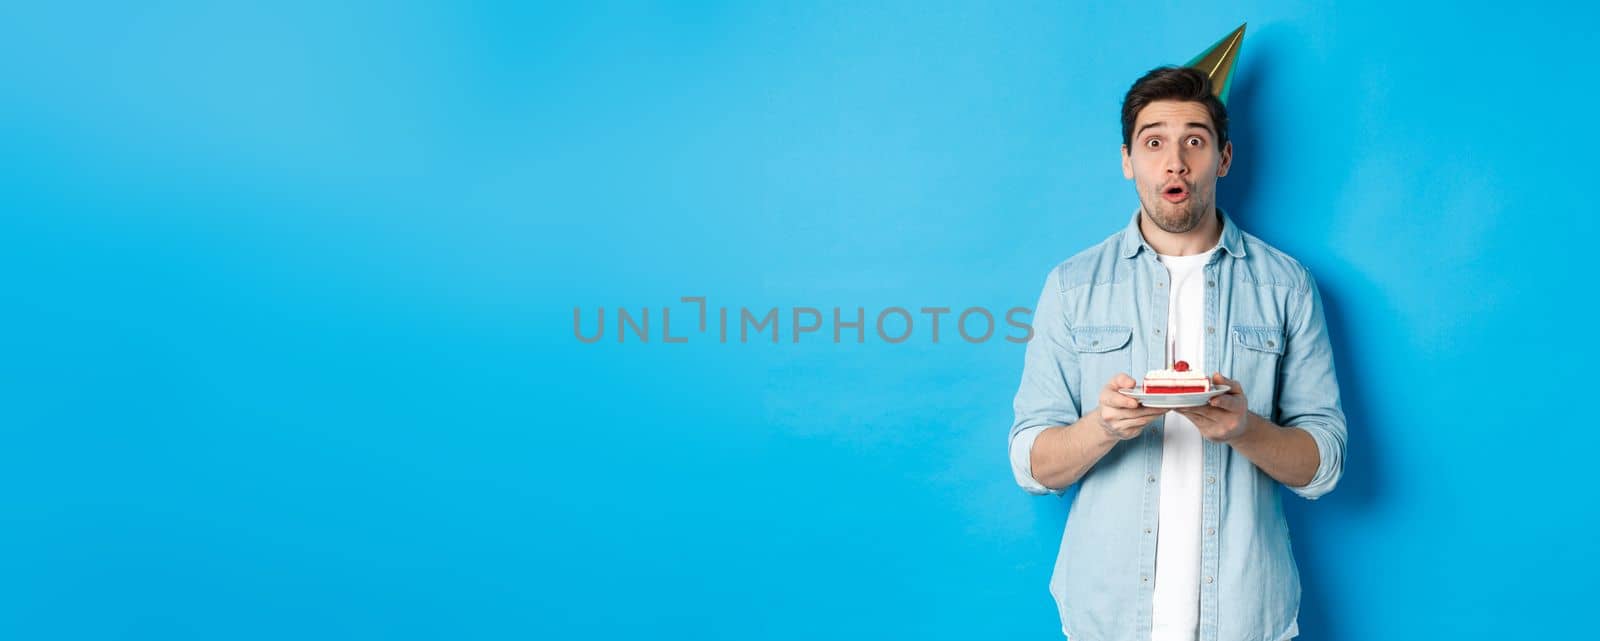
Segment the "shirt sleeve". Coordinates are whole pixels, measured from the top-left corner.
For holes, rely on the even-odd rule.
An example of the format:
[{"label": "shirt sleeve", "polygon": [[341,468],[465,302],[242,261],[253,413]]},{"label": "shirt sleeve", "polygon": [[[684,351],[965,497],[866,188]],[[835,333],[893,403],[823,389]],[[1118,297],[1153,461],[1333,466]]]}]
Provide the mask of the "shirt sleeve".
[{"label": "shirt sleeve", "polygon": [[1310,433],[1316,444],[1319,456],[1318,468],[1312,480],[1303,487],[1288,486],[1291,491],[1304,498],[1314,500],[1334,489],[1343,474],[1347,432],[1332,352],[1319,290],[1312,275],[1308,271],[1304,275],[1305,283],[1290,319],[1289,334],[1286,343],[1278,407],[1280,424]]},{"label": "shirt sleeve", "polygon": [[1062,494],[1066,488],[1047,488],[1035,478],[1031,469],[1031,450],[1036,439],[1047,427],[1074,424],[1080,417],[1080,398],[1077,390],[1078,362],[1070,341],[1070,329],[1062,307],[1058,266],[1047,278],[1035,309],[1031,335],[1027,344],[1021,382],[1014,400],[1014,419],[1009,436],[1009,458],[1016,482],[1024,490],[1033,495]]}]

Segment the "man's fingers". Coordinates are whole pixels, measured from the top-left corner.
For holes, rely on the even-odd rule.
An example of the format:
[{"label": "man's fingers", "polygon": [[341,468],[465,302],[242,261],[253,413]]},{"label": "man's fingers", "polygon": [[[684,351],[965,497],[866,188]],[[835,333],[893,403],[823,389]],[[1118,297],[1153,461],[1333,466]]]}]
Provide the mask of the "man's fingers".
[{"label": "man's fingers", "polygon": [[1111,415],[1105,417],[1109,420],[1131,418],[1146,418],[1163,414],[1171,410],[1163,408],[1154,408],[1141,405],[1135,401],[1136,405],[1132,407],[1111,407]]},{"label": "man's fingers", "polygon": [[1110,381],[1110,386],[1116,389],[1125,389],[1137,387],[1137,382],[1131,377],[1125,373],[1119,373]]},{"label": "man's fingers", "polygon": [[1211,398],[1209,402],[1210,406],[1228,410],[1234,410],[1238,409],[1240,402],[1240,397],[1230,393]]},{"label": "man's fingers", "polygon": [[1140,402],[1116,392],[1107,392],[1105,396],[1101,396],[1101,408],[1124,409],[1129,409],[1138,408]]},{"label": "man's fingers", "polygon": [[1140,408],[1136,410],[1118,411],[1104,417],[1108,423],[1119,429],[1128,429],[1145,425],[1151,422],[1153,417],[1164,413],[1169,410],[1157,408]]},{"label": "man's fingers", "polygon": [[1141,406],[1138,400],[1113,390],[1108,389],[1101,399],[1103,405],[1107,405],[1111,407],[1123,409],[1133,409]]}]

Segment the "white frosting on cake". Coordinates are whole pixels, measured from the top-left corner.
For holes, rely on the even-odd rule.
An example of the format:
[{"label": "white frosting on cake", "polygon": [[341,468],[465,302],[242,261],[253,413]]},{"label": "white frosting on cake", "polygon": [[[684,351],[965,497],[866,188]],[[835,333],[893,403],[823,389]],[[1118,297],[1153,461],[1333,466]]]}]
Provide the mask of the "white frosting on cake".
[{"label": "white frosting on cake", "polygon": [[1150,370],[1144,380],[1144,387],[1200,387],[1207,391],[1211,389],[1209,377],[1199,371],[1179,371],[1170,369]]},{"label": "white frosting on cake", "polygon": [[1169,369],[1164,369],[1160,370],[1152,370],[1148,372],[1145,378],[1148,379],[1154,378],[1161,379],[1175,379],[1187,381],[1196,381],[1205,380],[1208,378],[1205,374],[1195,371],[1180,371]]}]

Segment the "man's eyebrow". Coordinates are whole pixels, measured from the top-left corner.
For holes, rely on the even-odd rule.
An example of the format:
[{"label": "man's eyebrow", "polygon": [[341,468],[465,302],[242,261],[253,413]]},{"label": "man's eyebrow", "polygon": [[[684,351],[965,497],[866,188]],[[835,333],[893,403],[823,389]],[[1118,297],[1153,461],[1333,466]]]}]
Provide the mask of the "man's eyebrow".
[{"label": "man's eyebrow", "polygon": [[[1216,135],[1208,123],[1196,122],[1190,122],[1185,125],[1188,128],[1198,128],[1203,129],[1212,135]],[[1159,127],[1164,126],[1168,123],[1162,122],[1153,122],[1140,126],[1133,136],[1137,137],[1143,133],[1143,131],[1152,127]]]},{"label": "man's eyebrow", "polygon": [[1140,127],[1135,133],[1135,138],[1142,134],[1143,131],[1152,127],[1165,126],[1166,122],[1151,122],[1153,123],[1148,123]]}]

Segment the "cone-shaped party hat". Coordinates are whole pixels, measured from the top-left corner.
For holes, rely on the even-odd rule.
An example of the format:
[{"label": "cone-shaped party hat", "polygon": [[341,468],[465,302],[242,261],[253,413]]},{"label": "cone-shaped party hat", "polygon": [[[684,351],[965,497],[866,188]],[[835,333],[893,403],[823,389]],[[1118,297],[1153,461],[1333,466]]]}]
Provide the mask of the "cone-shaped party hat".
[{"label": "cone-shaped party hat", "polygon": [[1241,24],[1238,28],[1212,45],[1185,65],[1202,71],[1210,77],[1213,93],[1222,103],[1226,104],[1233,74],[1232,73],[1244,35],[1246,24]]}]

